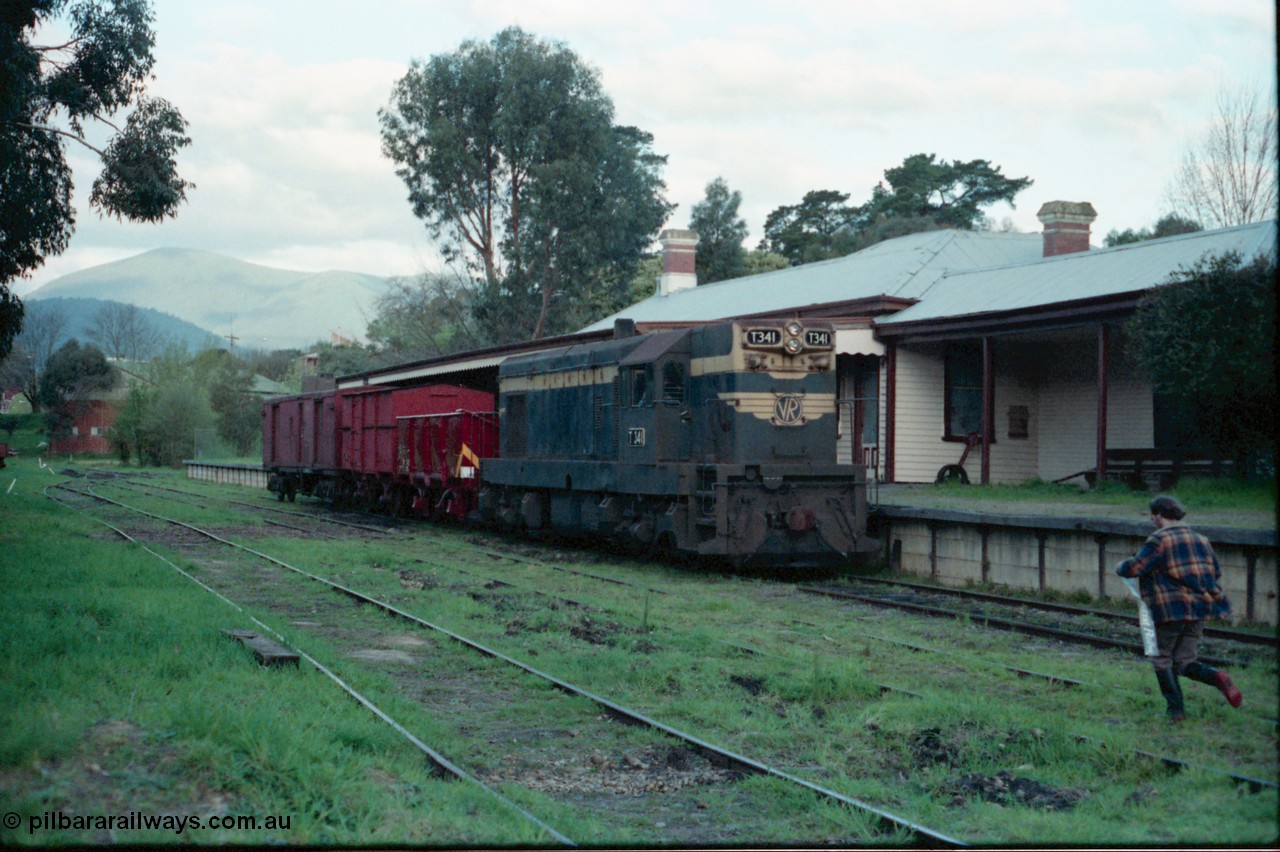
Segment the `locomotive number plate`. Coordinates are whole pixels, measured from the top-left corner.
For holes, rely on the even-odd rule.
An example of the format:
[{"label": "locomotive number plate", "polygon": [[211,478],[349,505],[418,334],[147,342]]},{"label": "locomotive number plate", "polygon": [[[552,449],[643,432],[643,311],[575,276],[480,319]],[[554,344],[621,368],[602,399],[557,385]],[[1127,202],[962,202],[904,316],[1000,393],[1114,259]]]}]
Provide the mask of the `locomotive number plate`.
[{"label": "locomotive number plate", "polygon": [[807,347],[818,348],[831,348],[833,344],[832,332],[828,330],[811,330],[806,331],[805,338]]},{"label": "locomotive number plate", "polygon": [[628,445],[632,447],[644,447],[646,444],[646,429],[642,428],[628,428]]},{"label": "locomotive number plate", "polygon": [[747,346],[756,347],[772,348],[782,346],[782,333],[780,329],[774,328],[753,328],[745,330],[744,341]]}]

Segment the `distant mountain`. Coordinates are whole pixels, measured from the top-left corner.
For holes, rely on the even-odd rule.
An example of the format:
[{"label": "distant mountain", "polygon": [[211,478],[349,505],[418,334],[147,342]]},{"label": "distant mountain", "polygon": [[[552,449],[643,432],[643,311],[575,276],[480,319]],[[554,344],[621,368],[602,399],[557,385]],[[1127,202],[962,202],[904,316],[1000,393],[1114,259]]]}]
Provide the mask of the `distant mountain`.
[{"label": "distant mountain", "polygon": [[[52,297],[30,302],[25,306],[29,318],[37,317],[42,311],[57,310],[68,318],[61,340],[74,338],[84,343],[93,341],[94,336],[95,318],[104,305],[111,304],[114,300]],[[148,308],[138,307],[138,311],[149,326],[154,329],[164,343],[174,342],[193,352],[213,347],[226,345],[226,341],[207,330],[167,313]]]},{"label": "distant mountain", "polygon": [[166,312],[222,337],[235,335],[237,347],[271,349],[307,346],[339,330],[348,337],[362,337],[376,297],[387,291],[388,279],[362,273],[333,271],[314,273],[275,269],[200,250],[165,248],[58,277],[27,296],[28,301],[56,298],[85,298],[110,300]]}]

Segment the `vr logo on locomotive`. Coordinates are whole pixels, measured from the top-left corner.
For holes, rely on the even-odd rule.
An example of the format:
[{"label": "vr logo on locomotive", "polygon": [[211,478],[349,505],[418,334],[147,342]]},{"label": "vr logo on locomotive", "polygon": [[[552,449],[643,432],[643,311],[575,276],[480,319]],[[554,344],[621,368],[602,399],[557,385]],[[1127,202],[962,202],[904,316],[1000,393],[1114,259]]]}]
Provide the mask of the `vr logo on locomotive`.
[{"label": "vr logo on locomotive", "polygon": [[774,420],[781,425],[798,425],[804,422],[802,397],[794,394],[784,394],[778,396],[774,404]]}]

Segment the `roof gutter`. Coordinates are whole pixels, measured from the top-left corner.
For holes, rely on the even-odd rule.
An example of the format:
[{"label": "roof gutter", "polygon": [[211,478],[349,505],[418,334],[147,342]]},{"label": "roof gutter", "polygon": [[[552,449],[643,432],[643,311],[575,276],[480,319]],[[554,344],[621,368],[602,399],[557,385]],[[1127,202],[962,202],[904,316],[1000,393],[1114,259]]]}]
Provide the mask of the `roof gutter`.
[{"label": "roof gutter", "polygon": [[878,339],[900,343],[910,343],[965,338],[988,334],[1014,333],[1030,330],[1046,330],[1083,325],[1100,321],[1128,319],[1149,290],[1124,293],[1011,310],[909,321],[877,323],[874,330]]}]

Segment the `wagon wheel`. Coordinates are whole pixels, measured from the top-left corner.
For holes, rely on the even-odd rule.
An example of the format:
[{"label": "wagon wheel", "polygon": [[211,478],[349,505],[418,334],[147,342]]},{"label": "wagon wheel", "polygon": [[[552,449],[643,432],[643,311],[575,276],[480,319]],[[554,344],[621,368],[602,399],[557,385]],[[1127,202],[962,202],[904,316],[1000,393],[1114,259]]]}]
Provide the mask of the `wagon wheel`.
[{"label": "wagon wheel", "polygon": [[935,478],[935,484],[943,484],[955,482],[965,485],[971,484],[969,478],[963,466],[958,464],[948,464],[941,467]]}]

